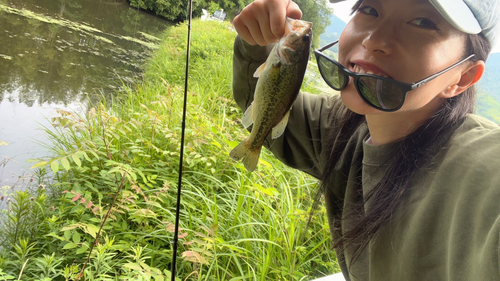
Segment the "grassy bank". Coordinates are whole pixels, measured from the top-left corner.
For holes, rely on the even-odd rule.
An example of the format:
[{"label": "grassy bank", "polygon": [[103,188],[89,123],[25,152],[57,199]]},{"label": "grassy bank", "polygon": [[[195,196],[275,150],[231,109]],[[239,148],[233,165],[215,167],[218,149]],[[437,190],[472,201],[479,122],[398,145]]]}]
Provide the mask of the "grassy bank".
[{"label": "grassy bank", "polygon": [[[5,223],[1,226],[0,281],[10,276],[24,280],[74,280],[89,257],[81,280],[169,280],[178,166],[187,25],[181,25],[168,30],[158,50],[145,68],[144,80],[120,93],[112,104],[95,106],[85,117],[65,112],[52,120],[57,129],[50,144],[53,157],[34,164],[38,174],[44,175],[51,169],[55,174],[53,183],[39,182],[29,192],[15,194],[8,211],[3,214]],[[306,228],[313,196],[317,187],[316,180],[286,167],[264,150],[256,173],[248,173],[241,164],[228,159],[228,152],[249,134],[237,123],[242,114],[231,99],[232,45],[235,34],[226,23],[195,21],[192,26],[191,67],[186,134],[185,163],[180,224],[181,228],[178,261],[178,280],[309,280],[338,270],[330,242],[328,227],[323,209],[317,210],[310,226]],[[101,236],[97,235],[102,224]],[[109,218],[103,226],[109,210]]]}]

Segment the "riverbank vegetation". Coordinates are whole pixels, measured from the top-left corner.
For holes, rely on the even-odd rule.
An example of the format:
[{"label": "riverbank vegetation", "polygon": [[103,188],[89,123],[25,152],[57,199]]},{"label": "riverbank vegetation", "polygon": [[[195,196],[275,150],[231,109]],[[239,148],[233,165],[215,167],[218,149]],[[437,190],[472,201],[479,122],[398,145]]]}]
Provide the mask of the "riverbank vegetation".
[{"label": "riverbank vegetation", "polygon": [[[16,192],[3,214],[0,230],[0,280],[75,280],[80,276],[80,280],[169,280],[172,257],[172,245],[179,153],[187,25],[181,24],[167,31],[159,48],[146,66],[143,80],[119,93],[111,103],[96,104],[85,117],[64,111],[51,120],[56,130],[45,129],[52,141],[48,146],[53,156],[34,163],[35,175],[26,192]],[[317,180],[286,167],[264,150],[256,172],[250,173],[240,164],[229,159],[228,152],[249,134],[239,123],[242,113],[231,98],[232,46],[235,34],[227,23],[194,21],[193,26],[184,172],[177,270],[179,280],[308,280],[338,271],[334,253],[330,248],[330,238],[324,208],[317,209],[308,225],[312,200],[317,190]]]},{"label": "riverbank vegetation", "polygon": [[[326,27],[330,25],[330,18],[334,11],[328,5],[326,0],[297,0],[293,2],[297,2],[303,13],[302,19],[313,22],[313,34],[318,35],[313,38],[313,48],[319,47],[319,35],[323,33]],[[149,11],[170,21],[179,22],[187,19],[188,1],[184,0],[171,0],[167,1],[159,0],[128,0],[129,4],[134,7]],[[252,0],[195,0],[193,3],[193,17],[200,17],[202,14],[202,9],[206,9],[209,14],[213,14],[214,11],[222,9],[227,15],[230,22],[244,7],[254,1]]]}]

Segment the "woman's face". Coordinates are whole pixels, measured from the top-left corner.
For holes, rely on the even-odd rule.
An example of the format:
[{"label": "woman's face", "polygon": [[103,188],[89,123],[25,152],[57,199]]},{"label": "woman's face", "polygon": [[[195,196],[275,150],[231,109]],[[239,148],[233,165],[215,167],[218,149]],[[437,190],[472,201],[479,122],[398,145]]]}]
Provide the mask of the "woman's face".
[{"label": "woman's face", "polygon": [[[340,37],[339,46],[339,62],[351,71],[362,73],[370,73],[382,76],[386,76],[396,80],[408,83],[416,82],[430,75],[434,74],[459,61],[465,56],[466,35],[456,29],[444,19],[436,9],[426,0],[365,0],[346,27]],[[435,111],[453,88],[459,81],[464,67],[461,66],[449,71],[421,87],[408,93],[405,103],[398,112],[411,111],[424,114]],[[341,93],[342,100],[347,107],[359,114],[367,115],[385,113],[369,106],[359,96],[352,81]]]}]

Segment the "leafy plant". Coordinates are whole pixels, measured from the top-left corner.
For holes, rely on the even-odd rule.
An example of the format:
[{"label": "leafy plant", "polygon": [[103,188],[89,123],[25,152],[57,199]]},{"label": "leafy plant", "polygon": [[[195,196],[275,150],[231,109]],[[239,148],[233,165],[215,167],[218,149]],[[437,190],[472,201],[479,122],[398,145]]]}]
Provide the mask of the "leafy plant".
[{"label": "leafy plant", "polygon": [[[5,274],[18,276],[22,273],[23,281],[49,277],[58,280],[168,280],[171,266],[173,229],[179,154],[179,144],[183,81],[181,73],[186,34],[185,24],[166,31],[164,48],[159,49],[146,67],[143,81],[124,91],[111,104],[99,103],[84,116],[62,111],[52,121],[57,130],[45,130],[53,142],[48,145],[53,153],[51,158],[41,160],[33,166],[53,172],[53,182],[31,201],[30,194],[14,199],[19,215],[14,215],[5,234],[18,238],[14,256],[8,255],[5,248],[0,253],[5,260]],[[194,34],[204,34],[193,38],[189,96],[188,126],[186,132],[185,165],[180,222],[178,280],[300,280],[320,276],[338,269],[329,244],[330,238],[324,209],[317,210],[311,224],[307,225],[313,197],[317,184],[315,179],[284,166],[267,151],[263,151],[258,171],[249,174],[242,165],[229,159],[228,152],[249,133],[238,124],[241,113],[231,99],[232,57],[231,45],[235,35],[228,25],[211,22],[194,21]]]},{"label": "leafy plant", "polygon": [[12,280],[15,279],[15,276],[7,274],[3,272],[2,268],[0,268],[0,281]]}]

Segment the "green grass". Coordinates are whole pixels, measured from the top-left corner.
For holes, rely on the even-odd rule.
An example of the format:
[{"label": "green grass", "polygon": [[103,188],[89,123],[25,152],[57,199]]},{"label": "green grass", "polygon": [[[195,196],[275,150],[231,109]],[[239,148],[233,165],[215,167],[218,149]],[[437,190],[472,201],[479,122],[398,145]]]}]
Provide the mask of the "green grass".
[{"label": "green grass", "polygon": [[[46,131],[52,137],[51,150],[54,156],[34,165],[43,172],[50,169],[54,172],[53,182],[46,188],[33,188],[31,194],[18,194],[19,216],[13,211],[3,213],[7,225],[0,230],[6,246],[0,250],[0,275],[22,276],[22,280],[73,280],[82,268],[96,237],[98,242],[93,250],[81,280],[169,280],[172,251],[171,245],[175,208],[181,124],[187,25],[180,25],[167,30],[159,48],[146,66],[144,80],[120,93],[111,104],[98,104],[84,117],[65,112],[51,121],[59,128],[57,132]],[[178,280],[310,280],[339,270],[334,253],[330,248],[330,238],[324,208],[318,209],[308,227],[309,214],[318,181],[302,173],[286,167],[264,149],[256,172],[248,173],[241,163],[232,161],[228,155],[230,150],[249,134],[239,123],[242,114],[231,99],[232,47],[235,34],[226,23],[193,21],[184,172],[177,270]],[[100,237],[96,235],[116,194],[116,201]],[[22,234],[14,234],[16,229],[22,229]]]}]

